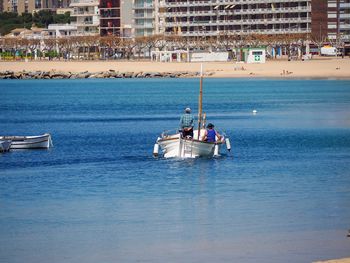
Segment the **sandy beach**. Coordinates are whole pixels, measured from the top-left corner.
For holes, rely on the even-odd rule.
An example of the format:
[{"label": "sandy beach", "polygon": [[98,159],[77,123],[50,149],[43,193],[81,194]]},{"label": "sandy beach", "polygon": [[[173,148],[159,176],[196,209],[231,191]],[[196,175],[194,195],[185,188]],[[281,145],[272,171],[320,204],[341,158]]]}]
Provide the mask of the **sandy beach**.
[{"label": "sandy beach", "polygon": [[341,259],[337,259],[324,261],[319,261],[313,263],[350,263],[350,258],[345,258]]},{"label": "sandy beach", "polygon": [[[211,73],[211,77],[225,78],[246,77],[281,78],[341,78],[350,79],[350,58],[316,58],[308,61],[298,61],[276,60],[268,61],[264,64],[249,64],[230,62],[208,62],[204,63],[204,68],[207,73]],[[81,72],[85,71],[94,72],[113,70],[121,72],[178,72],[182,71],[197,72],[200,70],[200,63],[167,63],[143,61],[55,61],[41,61],[19,62],[2,62],[0,64],[0,71],[5,71],[7,70],[16,72],[23,71],[47,71],[52,70],[68,72]]]}]

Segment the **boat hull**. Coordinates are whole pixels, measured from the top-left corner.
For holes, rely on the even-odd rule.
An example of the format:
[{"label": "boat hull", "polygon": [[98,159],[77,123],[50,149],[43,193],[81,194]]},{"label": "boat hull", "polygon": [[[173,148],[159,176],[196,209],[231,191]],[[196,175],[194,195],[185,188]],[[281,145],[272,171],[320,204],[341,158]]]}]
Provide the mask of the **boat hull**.
[{"label": "boat hull", "polygon": [[181,138],[179,133],[165,138],[160,138],[157,142],[161,149],[165,158],[176,158],[174,157],[183,158],[209,157],[212,157],[217,154],[219,149],[215,152],[215,147],[219,147],[222,143],[221,141],[216,143],[210,142],[206,142],[198,140],[196,135],[196,131],[194,131],[195,137],[196,138],[192,139]]},{"label": "boat hull", "polygon": [[0,140],[0,152],[5,152],[9,151],[10,147],[11,147],[12,141],[10,140]]},{"label": "boat hull", "polygon": [[6,136],[0,137],[0,139],[4,138],[12,141],[10,149],[46,149],[50,147],[51,145],[51,135],[49,134],[43,134],[45,135],[33,136]]}]

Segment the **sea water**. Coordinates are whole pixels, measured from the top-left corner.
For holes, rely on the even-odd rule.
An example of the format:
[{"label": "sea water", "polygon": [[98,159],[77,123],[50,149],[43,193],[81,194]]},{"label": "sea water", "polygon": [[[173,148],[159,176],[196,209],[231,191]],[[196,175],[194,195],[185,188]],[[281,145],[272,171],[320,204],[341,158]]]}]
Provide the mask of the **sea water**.
[{"label": "sea water", "polygon": [[197,114],[198,79],[115,79],[107,80],[1,80],[0,85],[0,135],[37,135],[48,132],[52,135],[54,147],[48,150],[16,150],[0,155],[0,262],[9,263],[116,262],[305,262],[350,256],[350,238],[346,237],[350,224],[350,80],[276,80],[254,79],[205,79],[203,102],[208,121],[231,139],[232,149],[230,153],[223,151],[221,157],[213,159],[202,158],[188,160],[152,158],[152,149],[157,138],[164,130],[176,130],[184,107],[191,107]]}]

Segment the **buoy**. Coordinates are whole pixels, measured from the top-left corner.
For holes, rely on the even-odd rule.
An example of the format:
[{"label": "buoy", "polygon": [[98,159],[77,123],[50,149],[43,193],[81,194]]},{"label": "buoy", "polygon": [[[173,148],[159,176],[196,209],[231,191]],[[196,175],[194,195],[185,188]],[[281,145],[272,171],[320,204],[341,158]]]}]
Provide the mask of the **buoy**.
[{"label": "buoy", "polygon": [[153,155],[154,157],[158,157],[159,148],[159,144],[157,142],[154,146]]},{"label": "buoy", "polygon": [[257,114],[257,110],[254,110],[252,111],[254,115]]},{"label": "buoy", "polygon": [[216,144],[214,148],[214,156],[219,156],[219,145]]},{"label": "buoy", "polygon": [[231,150],[231,146],[229,138],[226,138],[225,141],[227,150],[230,151]]}]

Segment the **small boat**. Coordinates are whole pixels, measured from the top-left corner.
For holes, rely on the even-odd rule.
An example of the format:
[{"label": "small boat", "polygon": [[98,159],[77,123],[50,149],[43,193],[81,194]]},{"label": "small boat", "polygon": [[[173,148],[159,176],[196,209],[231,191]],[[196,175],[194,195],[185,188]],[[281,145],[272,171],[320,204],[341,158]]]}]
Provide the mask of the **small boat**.
[{"label": "small boat", "polygon": [[231,147],[229,139],[224,135],[219,141],[217,137],[215,142],[208,142],[201,140],[205,133],[205,127],[206,115],[202,113],[202,98],[203,90],[202,86],[203,81],[202,66],[201,67],[199,99],[198,127],[198,129],[193,131],[193,138],[187,137],[183,138],[179,132],[175,132],[174,134],[170,134],[163,132],[154,145],[153,154],[154,157],[158,157],[159,152],[159,148],[161,149],[164,157],[167,158],[171,158],[175,157],[182,158],[210,157],[219,156],[220,148],[221,144],[226,144],[227,151],[231,151]]},{"label": "small boat", "polygon": [[0,136],[0,140],[11,140],[12,142],[11,144],[10,149],[46,149],[52,146],[52,142],[51,135],[47,133],[45,133],[45,134],[37,136]]},{"label": "small boat", "polygon": [[[219,156],[220,146],[226,143],[227,149],[230,150],[230,143],[228,138],[223,139],[215,142],[209,142],[198,140],[198,130],[194,130],[194,138],[182,138],[179,132],[173,135],[168,135],[164,134],[158,138],[153,152],[154,156],[158,156],[159,146],[163,152],[163,156],[166,158],[171,158],[176,157],[185,158],[210,157]],[[199,139],[204,135],[205,129],[201,129]]]},{"label": "small boat", "polygon": [[10,140],[0,140],[0,152],[6,152],[10,150],[10,148],[12,141]]}]

